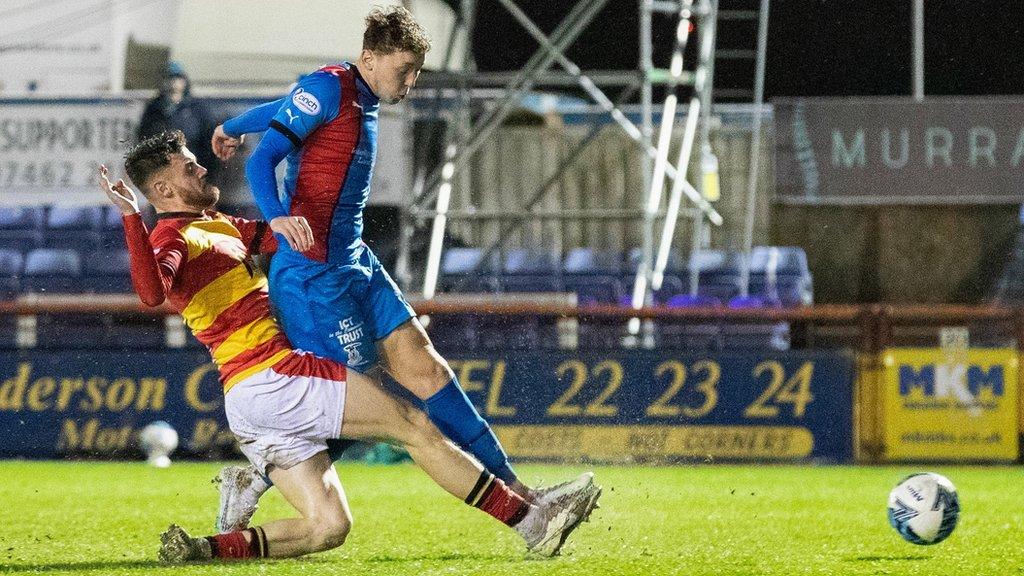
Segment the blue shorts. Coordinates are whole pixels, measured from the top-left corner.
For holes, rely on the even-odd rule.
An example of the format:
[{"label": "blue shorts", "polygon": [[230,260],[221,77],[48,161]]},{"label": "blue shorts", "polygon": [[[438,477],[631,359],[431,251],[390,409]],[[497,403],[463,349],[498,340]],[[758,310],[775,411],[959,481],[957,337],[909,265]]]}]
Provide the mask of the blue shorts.
[{"label": "blue shorts", "polygon": [[281,251],[273,257],[270,268],[270,296],[281,324],[293,347],[338,361],[360,372],[366,372],[378,362],[376,343],[416,315],[396,284],[369,248],[364,245],[355,263],[347,265],[318,263],[287,250]]}]

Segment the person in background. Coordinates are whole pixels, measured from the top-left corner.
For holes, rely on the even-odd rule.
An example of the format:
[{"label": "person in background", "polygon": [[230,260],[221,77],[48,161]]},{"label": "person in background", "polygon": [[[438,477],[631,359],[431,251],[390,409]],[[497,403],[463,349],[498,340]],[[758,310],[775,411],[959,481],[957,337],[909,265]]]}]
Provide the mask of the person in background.
[{"label": "person in background", "polygon": [[187,146],[195,155],[199,164],[208,167],[210,182],[219,183],[220,163],[215,161],[211,143],[211,137],[218,123],[212,116],[205,104],[191,95],[191,81],[180,63],[172,61],[167,65],[158,95],[148,102],[139,122],[136,135],[137,143],[170,130],[180,130],[185,136]]}]

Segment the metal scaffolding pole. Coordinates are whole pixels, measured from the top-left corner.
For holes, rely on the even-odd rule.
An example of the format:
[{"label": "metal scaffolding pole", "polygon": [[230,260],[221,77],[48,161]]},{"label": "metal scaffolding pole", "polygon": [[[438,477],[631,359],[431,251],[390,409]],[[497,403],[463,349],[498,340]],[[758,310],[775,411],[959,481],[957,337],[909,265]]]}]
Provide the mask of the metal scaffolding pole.
[{"label": "metal scaffolding pole", "polygon": [[[505,94],[499,105],[485,113],[475,123],[471,139],[460,146],[454,159],[455,170],[459,171],[490,135],[511,112],[521,96],[531,89],[538,75],[546,71],[554,61],[557,55],[541,47],[530,59],[512,82],[505,86]],[[572,43],[609,0],[580,0],[551,35],[552,43],[560,50]],[[420,195],[413,198],[412,206],[417,207],[428,202],[442,178],[443,169],[437,169],[432,173]]]},{"label": "metal scaffolding pole", "polygon": [[[452,149],[448,161],[444,163],[438,176],[429,180],[424,193],[428,196],[436,180],[441,184],[438,188],[436,210],[437,214],[434,219],[423,290],[424,297],[429,298],[433,296],[439,271],[441,250],[446,222],[446,213],[450,200],[451,187],[450,180],[468,161],[490,135],[511,112],[515,104],[533,85],[533,76],[538,72],[547,70],[556,58],[556,54],[572,43],[609,0],[594,0],[581,10],[575,20],[553,44],[554,50],[539,50],[543,55],[519,86],[506,95],[505,100],[496,112],[478,126],[474,126],[466,144],[461,147],[457,146]],[[418,207],[418,201],[414,200],[413,208]],[[587,0],[581,0],[580,4],[586,4]],[[426,196],[418,200],[425,200]]]},{"label": "metal scaffolding pole", "polygon": [[[709,192],[707,174],[704,163],[706,157],[714,158],[710,146],[710,116],[714,68],[714,58],[716,38],[718,5],[717,0],[703,0],[709,11],[704,29],[698,31],[700,39],[700,49],[704,76],[700,81],[702,85],[696,96],[701,99],[701,146],[700,181],[702,198],[706,198]],[[693,221],[691,240],[691,262],[695,252],[702,248],[704,220],[699,214]],[[697,295],[699,279],[699,269],[695,266],[689,266],[689,286],[691,295]],[[717,167],[715,177],[717,181]]]},{"label": "metal scaffolding pole", "polygon": [[557,62],[571,75],[575,78],[580,86],[606,112],[610,114],[612,119],[634,140],[640,139],[641,134],[640,129],[636,127],[594,82],[590,77],[583,73],[577,65],[566,57],[563,52],[555,47],[551,41],[512,0],[498,0],[542,47],[555,54]]},{"label": "metal scaffolding pole", "polygon": [[[587,134],[562,161],[553,174],[540,185],[527,200],[524,207],[527,211],[524,218],[516,216],[514,220],[502,226],[496,239],[485,248],[481,256],[471,271],[467,274],[466,279],[480,272],[498,248],[503,245],[509,236],[524,226],[535,213],[533,208],[548,190],[558,182],[567,171],[598,136],[603,126],[599,119],[595,119]],[[635,83],[621,93],[614,104],[616,108],[635,94],[637,87]],[[635,217],[640,215],[636,212],[619,210],[604,210],[612,217]],[[591,210],[592,217],[599,217],[598,212]]]},{"label": "metal scaffolding pole", "polygon": [[[693,0],[680,0],[675,44],[671,62],[669,82],[666,86],[666,97],[663,107],[656,156],[645,208],[645,232],[641,263],[636,273],[631,302],[632,308],[639,309],[648,301],[648,286],[651,282],[651,268],[654,255],[654,220],[652,215],[659,209],[662,200],[666,168],[678,101],[678,96],[675,92],[683,73],[685,49],[690,36]],[[675,165],[682,176],[676,178],[673,184],[674,189],[677,182],[681,193],[681,184],[685,179],[688,155]],[[692,140],[693,123],[688,119],[684,142]],[[630,332],[634,334],[639,327],[637,322],[630,322]],[[700,80],[699,70],[696,79]]]},{"label": "metal scaffolding pole", "polygon": [[[443,61],[443,71],[451,72],[459,28],[463,29],[465,42],[463,48],[462,69],[458,76],[460,91],[460,104],[464,107],[458,111],[469,118],[470,108],[470,93],[468,86],[473,61],[470,38],[470,25],[466,15],[472,16],[472,4],[476,0],[465,0],[460,7],[460,11],[452,27],[448,40]],[[408,289],[411,285],[410,255],[413,226],[409,209],[402,209],[400,217],[397,258],[395,270],[397,279],[403,288]],[[425,183],[425,174],[418,170],[413,186],[413,197],[420,195]],[[439,89],[433,97],[432,110],[434,116],[438,115],[443,94]]]},{"label": "metal scaffolding pole", "polygon": [[747,202],[744,227],[744,256],[741,263],[741,295],[745,297],[749,295],[750,270],[750,254],[752,249],[754,228],[756,213],[757,185],[760,159],[761,135],[764,109],[764,91],[767,43],[769,20],[769,0],[761,0],[758,33],[758,42],[754,94],[755,114],[751,139],[750,158],[747,185]]},{"label": "metal scaffolding pole", "polygon": [[[453,161],[457,149],[455,144],[447,144],[445,152],[445,160],[442,171],[442,181],[439,188],[436,207],[436,213],[433,219],[422,294],[425,299],[433,298],[439,272],[440,261],[447,221],[447,215],[453,190],[452,179],[454,172]],[[468,137],[471,127],[471,97],[469,78],[472,71],[472,45],[470,36],[467,32],[465,43],[465,49],[462,74],[460,80],[460,103],[458,119],[458,132],[457,141],[463,141]],[[476,0],[462,0],[460,17],[466,22],[473,22]]]}]

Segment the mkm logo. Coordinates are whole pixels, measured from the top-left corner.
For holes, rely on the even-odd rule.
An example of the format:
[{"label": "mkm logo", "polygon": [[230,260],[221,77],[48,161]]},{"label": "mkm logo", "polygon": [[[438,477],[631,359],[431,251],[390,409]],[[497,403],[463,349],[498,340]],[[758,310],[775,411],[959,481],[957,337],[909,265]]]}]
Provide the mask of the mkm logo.
[{"label": "mkm logo", "polygon": [[899,369],[899,388],[901,396],[907,396],[915,389],[920,389],[922,394],[927,397],[955,397],[960,399],[977,398],[983,389],[988,389],[993,396],[1003,396],[1005,386],[1004,367],[1000,365],[992,366],[986,369],[976,365],[966,366],[962,364],[932,364],[916,369],[912,366],[902,365]]}]

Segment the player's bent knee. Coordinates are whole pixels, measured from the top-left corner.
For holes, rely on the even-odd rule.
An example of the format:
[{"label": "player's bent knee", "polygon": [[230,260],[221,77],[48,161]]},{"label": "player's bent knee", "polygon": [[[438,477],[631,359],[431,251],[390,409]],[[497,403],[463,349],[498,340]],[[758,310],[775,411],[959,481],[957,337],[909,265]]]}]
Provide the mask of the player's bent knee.
[{"label": "player's bent knee", "polygon": [[425,384],[429,391],[429,395],[432,395],[440,390],[452,380],[452,374],[450,368],[444,360],[432,359],[432,361],[424,363],[420,371],[419,377]]},{"label": "player's bent knee", "polygon": [[401,402],[398,406],[398,412],[401,430],[398,439],[408,447],[422,446],[439,440],[441,434],[423,411],[405,402]]},{"label": "player's bent knee", "polygon": [[344,543],[351,530],[352,524],[351,519],[344,517],[315,519],[316,527],[315,540],[314,544],[318,551],[324,551],[339,547]]}]

